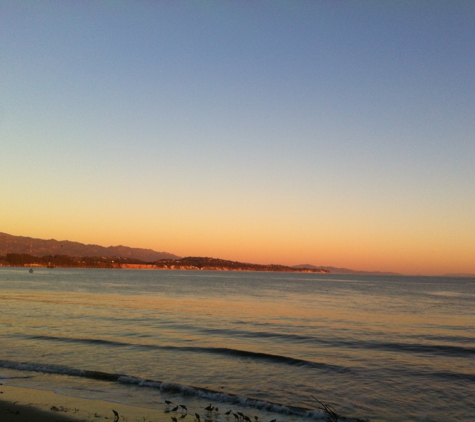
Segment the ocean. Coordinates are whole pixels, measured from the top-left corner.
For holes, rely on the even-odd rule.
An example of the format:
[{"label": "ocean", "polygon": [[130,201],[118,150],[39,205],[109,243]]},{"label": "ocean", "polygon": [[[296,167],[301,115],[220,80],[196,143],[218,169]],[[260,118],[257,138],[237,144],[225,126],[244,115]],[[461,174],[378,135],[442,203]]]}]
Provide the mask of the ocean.
[{"label": "ocean", "polygon": [[[171,411],[165,400],[186,406],[189,414],[184,420],[192,421],[194,413],[222,422],[236,420],[225,411],[240,412],[259,422],[324,421],[328,415],[318,407],[329,404],[337,414],[350,420],[391,421],[475,421],[475,278],[467,278],[289,273],[194,271],[55,269],[0,268],[0,382],[6,385],[52,390],[65,395],[100,399]],[[209,413],[203,409],[210,404],[220,410]]]}]

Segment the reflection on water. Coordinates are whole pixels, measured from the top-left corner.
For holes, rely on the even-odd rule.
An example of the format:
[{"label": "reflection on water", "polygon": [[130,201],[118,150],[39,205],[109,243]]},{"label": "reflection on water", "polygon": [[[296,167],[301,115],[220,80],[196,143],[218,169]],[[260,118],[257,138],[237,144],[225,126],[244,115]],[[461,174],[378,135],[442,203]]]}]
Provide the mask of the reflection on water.
[{"label": "reflection on water", "polygon": [[475,413],[474,392],[475,375],[471,363],[475,354],[475,330],[474,326],[475,280],[411,277],[341,276],[297,274],[95,270],[36,270],[32,275],[21,269],[0,269],[0,318],[2,349],[0,359],[18,362],[32,362],[114,373],[122,373],[144,378],[197,386],[292,405],[311,394],[337,404],[341,413],[379,420],[467,420]]}]

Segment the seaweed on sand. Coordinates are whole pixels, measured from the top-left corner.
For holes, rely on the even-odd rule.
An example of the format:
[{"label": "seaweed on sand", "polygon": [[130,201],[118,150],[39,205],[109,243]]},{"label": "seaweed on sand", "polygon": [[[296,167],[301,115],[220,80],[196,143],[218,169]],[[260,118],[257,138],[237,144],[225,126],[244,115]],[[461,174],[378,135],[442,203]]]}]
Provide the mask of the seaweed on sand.
[{"label": "seaweed on sand", "polygon": [[322,410],[328,417],[332,422],[338,422],[339,418],[339,416],[336,412],[334,408],[330,405],[322,402],[312,395],[311,397],[319,404],[316,406],[313,404],[307,403],[303,403],[310,406],[315,409]]},{"label": "seaweed on sand", "polygon": [[303,402],[301,402],[315,409],[323,411],[331,422],[335,422],[349,420],[356,422],[368,422],[368,419],[353,418],[353,417],[350,418],[338,415],[332,405],[324,403],[312,395],[311,396],[318,404],[317,406],[314,404]]}]

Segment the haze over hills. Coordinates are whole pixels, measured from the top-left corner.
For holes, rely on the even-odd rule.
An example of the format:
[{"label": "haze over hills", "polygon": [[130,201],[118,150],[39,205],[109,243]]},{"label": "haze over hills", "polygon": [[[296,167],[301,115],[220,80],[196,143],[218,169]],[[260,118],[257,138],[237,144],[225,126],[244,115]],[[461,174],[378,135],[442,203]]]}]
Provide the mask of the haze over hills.
[{"label": "haze over hills", "polygon": [[317,266],[309,264],[301,264],[290,267],[279,265],[262,265],[229,261],[214,258],[192,257],[183,258],[168,252],[159,252],[149,249],[127,247],[122,245],[105,247],[98,245],[85,244],[68,240],[42,239],[20,236],[16,236],[0,232],[0,256],[10,254],[25,254],[37,257],[64,255],[71,257],[92,257],[119,258],[137,260],[143,263],[152,263],[161,268],[189,269],[193,267],[208,269],[225,269],[267,271],[288,271],[292,269],[299,271],[308,270],[315,272],[342,274],[370,274],[393,275],[398,274],[391,272],[379,272],[363,271],[327,266]]},{"label": "haze over hills", "polygon": [[323,266],[317,267],[313,265],[309,264],[301,264],[291,267],[298,269],[317,269],[317,268],[326,270],[331,273],[336,274],[368,274],[391,275],[400,275],[399,273],[391,272],[369,271],[354,270],[345,268],[341,268],[329,266]]},{"label": "haze over hills", "polygon": [[28,237],[10,235],[5,233],[0,233],[0,255],[4,255],[12,253],[19,254],[27,254],[35,256],[58,255],[66,255],[80,257],[117,257],[137,259],[146,262],[150,262],[165,259],[179,259],[179,256],[165,252],[158,252],[150,249],[134,248],[120,245],[105,247],[97,245],[89,245],[65,240],[59,241],[52,239],[47,240]]}]

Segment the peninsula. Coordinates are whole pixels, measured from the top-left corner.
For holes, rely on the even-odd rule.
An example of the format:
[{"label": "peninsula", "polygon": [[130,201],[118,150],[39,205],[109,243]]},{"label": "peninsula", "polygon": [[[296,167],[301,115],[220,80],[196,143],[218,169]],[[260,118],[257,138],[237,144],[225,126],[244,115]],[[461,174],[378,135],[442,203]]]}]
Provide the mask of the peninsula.
[{"label": "peninsula", "polygon": [[198,270],[221,271],[259,271],[272,272],[329,273],[328,270],[317,268],[313,269],[303,268],[297,268],[275,264],[264,265],[260,264],[244,263],[213,258],[205,257],[188,257],[177,259],[163,259],[152,262],[147,262],[135,259],[120,257],[74,257],[66,255],[49,255],[38,257],[27,254],[16,254],[12,253],[5,256],[0,256],[0,266],[39,268],[37,267],[58,268],[81,268],[138,269],[161,270]]},{"label": "peninsula", "polygon": [[71,268],[113,268],[136,269],[177,270],[248,271],[330,273],[325,269],[316,267],[310,268],[299,268],[275,264],[264,265],[260,264],[245,263],[206,257],[187,257],[183,258],[167,252],[159,252],[149,249],[133,248],[125,246],[115,246],[105,247],[97,245],[87,245],[78,242],[39,239],[21,236],[16,236],[0,232],[0,266],[26,267]]}]

